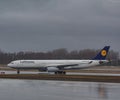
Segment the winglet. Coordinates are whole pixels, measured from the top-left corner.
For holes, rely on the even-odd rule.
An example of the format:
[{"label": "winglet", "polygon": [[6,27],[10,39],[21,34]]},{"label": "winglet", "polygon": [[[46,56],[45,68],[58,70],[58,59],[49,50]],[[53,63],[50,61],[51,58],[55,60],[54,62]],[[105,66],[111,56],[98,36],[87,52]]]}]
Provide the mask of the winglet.
[{"label": "winglet", "polygon": [[94,60],[105,60],[109,50],[110,46],[105,46],[97,55],[97,56],[92,59]]}]

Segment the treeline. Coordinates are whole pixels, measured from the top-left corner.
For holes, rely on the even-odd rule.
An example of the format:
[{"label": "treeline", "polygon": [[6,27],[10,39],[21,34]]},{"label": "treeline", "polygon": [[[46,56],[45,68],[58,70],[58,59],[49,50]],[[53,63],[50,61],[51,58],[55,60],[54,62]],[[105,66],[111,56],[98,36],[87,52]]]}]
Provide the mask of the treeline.
[{"label": "treeline", "polygon": [[[59,49],[57,49],[52,51],[44,52],[29,52],[31,51],[23,52],[23,51],[15,53],[8,53],[1,51],[0,52],[0,64],[7,64],[12,61],[14,60],[29,59],[29,60],[32,59],[38,59],[36,60],[45,59],[43,60],[48,59],[91,59],[96,56],[96,55],[100,50],[87,49],[81,50],[77,51],[79,50],[68,51],[67,49],[63,48]],[[119,64],[119,53],[112,50],[111,50],[108,55],[107,58],[112,60],[114,61],[118,61],[117,64]]]}]

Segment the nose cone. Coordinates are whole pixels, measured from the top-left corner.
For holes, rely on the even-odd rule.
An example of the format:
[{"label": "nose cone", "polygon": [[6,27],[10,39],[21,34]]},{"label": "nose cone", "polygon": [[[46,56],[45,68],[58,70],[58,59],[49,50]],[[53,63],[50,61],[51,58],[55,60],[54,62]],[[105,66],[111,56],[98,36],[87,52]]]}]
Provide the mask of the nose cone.
[{"label": "nose cone", "polygon": [[6,67],[12,67],[12,64],[10,63],[6,65],[8,66]]}]

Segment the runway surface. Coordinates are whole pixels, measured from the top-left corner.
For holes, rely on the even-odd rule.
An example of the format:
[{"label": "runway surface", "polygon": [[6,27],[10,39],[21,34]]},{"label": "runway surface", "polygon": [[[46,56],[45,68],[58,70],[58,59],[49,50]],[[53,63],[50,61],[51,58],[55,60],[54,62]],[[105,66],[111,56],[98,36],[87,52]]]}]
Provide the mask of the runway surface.
[{"label": "runway surface", "polygon": [[83,82],[59,81],[53,81],[35,80],[28,80],[4,79],[0,79],[0,99],[3,100],[120,100],[120,84],[118,83],[112,83],[94,82]]},{"label": "runway surface", "polygon": [[[67,72],[66,75],[90,75],[103,76],[120,76],[120,74],[116,74],[104,73],[85,73],[71,72]],[[20,71],[20,74],[55,74],[53,73],[43,72],[29,71]],[[17,74],[17,72],[15,71],[8,71],[0,70],[1,75],[2,73],[7,74]]]}]

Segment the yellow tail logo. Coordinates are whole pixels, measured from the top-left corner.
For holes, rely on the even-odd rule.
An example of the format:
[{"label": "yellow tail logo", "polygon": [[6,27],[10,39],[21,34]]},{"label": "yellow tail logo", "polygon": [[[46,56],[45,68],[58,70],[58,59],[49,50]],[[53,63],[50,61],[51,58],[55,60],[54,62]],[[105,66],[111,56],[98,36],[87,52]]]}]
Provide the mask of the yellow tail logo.
[{"label": "yellow tail logo", "polygon": [[107,54],[106,50],[102,50],[101,53],[102,56],[106,56]]}]

